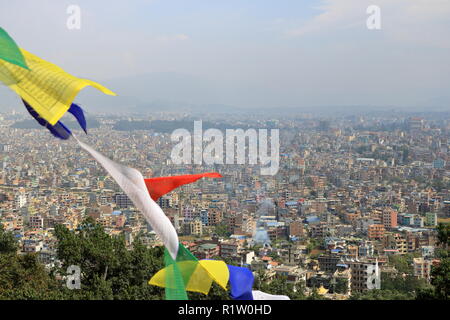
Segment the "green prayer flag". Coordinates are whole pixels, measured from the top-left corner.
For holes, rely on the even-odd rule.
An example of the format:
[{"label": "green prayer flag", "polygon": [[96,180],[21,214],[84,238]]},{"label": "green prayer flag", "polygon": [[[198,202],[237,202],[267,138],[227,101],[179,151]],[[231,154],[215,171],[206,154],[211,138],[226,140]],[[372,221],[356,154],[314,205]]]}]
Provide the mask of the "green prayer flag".
[{"label": "green prayer flag", "polygon": [[[166,248],[165,250],[164,259],[167,272],[165,279],[166,283],[165,290],[166,300],[188,300],[186,289],[187,285],[199,262],[195,256],[180,243],[179,246],[176,260],[175,262],[169,253]],[[181,262],[182,268],[179,267]]]},{"label": "green prayer flag", "polygon": [[4,29],[0,27],[0,59],[4,60],[8,62],[29,70],[24,58],[19,48],[12,38],[8,34]]}]

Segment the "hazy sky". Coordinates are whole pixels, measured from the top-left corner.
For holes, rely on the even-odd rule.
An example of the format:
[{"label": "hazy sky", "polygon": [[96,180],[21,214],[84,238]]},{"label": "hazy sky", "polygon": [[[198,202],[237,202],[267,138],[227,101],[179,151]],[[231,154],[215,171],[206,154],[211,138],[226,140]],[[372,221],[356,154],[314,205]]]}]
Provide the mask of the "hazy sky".
[{"label": "hazy sky", "polygon": [[[178,73],[211,84],[218,93],[208,102],[253,107],[301,106],[318,105],[416,105],[443,97],[450,101],[450,0],[236,0],[129,0],[125,1],[83,0],[0,0],[0,25],[24,48],[47,60],[56,63],[74,75],[100,81],[151,73]],[[81,30],[70,30],[66,27],[67,7],[73,3],[81,8]],[[368,16],[366,10],[369,5],[378,5],[381,9],[381,30],[367,30],[366,23]],[[120,88],[111,88],[121,95]],[[181,88],[174,88],[173,95]]]}]

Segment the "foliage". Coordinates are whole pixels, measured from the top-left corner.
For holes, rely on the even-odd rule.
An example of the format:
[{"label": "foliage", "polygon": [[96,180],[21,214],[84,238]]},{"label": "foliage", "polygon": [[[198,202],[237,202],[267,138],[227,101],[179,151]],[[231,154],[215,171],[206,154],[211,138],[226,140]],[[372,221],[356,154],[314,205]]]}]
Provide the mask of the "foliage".
[{"label": "foliage", "polygon": [[8,299],[15,300],[23,299],[32,300],[61,299],[63,297],[60,291],[59,283],[47,272],[42,264],[38,260],[35,254],[18,255],[12,254],[0,254],[0,300]]},{"label": "foliage", "polygon": [[405,277],[399,276],[391,276],[385,273],[381,273],[381,288],[384,290],[396,291],[404,293],[413,292],[421,289],[425,289],[429,287],[428,282],[424,279],[420,279],[412,275],[406,275]]},{"label": "foliage", "polygon": [[450,232],[450,224],[447,224],[439,223],[437,227],[438,235],[438,244],[440,244],[447,248],[450,244],[450,240],[449,236]]},{"label": "foliage", "polygon": [[201,293],[192,292],[188,292],[188,296],[189,300],[231,300],[230,296],[229,295],[229,290],[226,291],[218,285],[217,284],[213,282],[212,286],[208,295],[205,295]]},{"label": "foliage", "polygon": [[271,280],[268,279],[266,274],[262,269],[256,273],[255,277],[254,288],[261,291],[271,294],[278,295],[285,295],[289,296],[293,300],[305,300],[305,283],[302,281],[297,282],[295,285],[287,282],[287,278],[282,276],[276,277]]},{"label": "foliage", "polygon": [[0,254],[5,253],[15,253],[18,249],[17,242],[14,236],[11,232],[6,232],[2,224],[0,224]]},{"label": "foliage", "polygon": [[229,230],[229,229],[228,225],[224,223],[220,223],[215,226],[215,232],[219,237],[223,237],[227,238],[232,234]]},{"label": "foliage", "polygon": [[[147,248],[138,236],[130,249],[126,248],[124,236],[108,236],[102,227],[89,217],[83,222],[78,230],[71,231],[60,225],[55,227],[55,235],[58,240],[57,249],[57,257],[62,265],[49,272],[40,262],[37,254],[18,254],[18,245],[13,233],[6,232],[0,224],[0,299],[128,299],[132,300],[147,299],[164,299],[164,289],[148,285],[148,279],[163,267],[163,247]],[[392,277],[386,274],[382,274],[381,290],[372,290],[361,293],[354,293],[350,298],[354,300],[400,300],[421,299],[449,299],[450,283],[450,264],[448,252],[448,225],[439,224],[438,229],[438,244],[441,245],[440,264],[432,268],[430,285],[423,279],[418,279],[412,276],[411,262],[415,255],[395,256],[390,257],[390,261],[405,277]],[[269,280],[264,271],[259,271],[255,276],[254,288],[271,294],[286,295],[295,300],[304,300],[327,299],[317,293],[316,289],[307,297],[305,293],[305,284],[301,281],[295,284],[289,283],[286,277],[277,277]],[[69,290],[64,282],[65,273],[69,265],[78,265],[81,270],[81,290]],[[190,299],[207,300],[230,300],[228,293],[214,283],[208,296],[198,293],[188,293]],[[348,283],[336,281],[333,291],[343,293]],[[320,243],[312,238],[308,246],[309,250],[316,248]],[[233,265],[231,260],[226,262]]]},{"label": "foliage", "polygon": [[349,283],[348,279],[342,278],[337,278],[334,284],[333,285],[333,290],[331,290],[335,293],[343,294],[347,294],[348,292],[348,287]]},{"label": "foliage", "polygon": [[389,256],[389,261],[395,268],[395,269],[401,273],[408,274],[412,274],[413,272],[413,266],[412,266],[414,255],[410,253],[403,255],[393,255]]},{"label": "foliage", "polygon": [[417,295],[417,299],[426,300],[431,300],[435,299],[444,300],[449,300],[450,296],[450,260],[448,247],[449,243],[449,224],[445,225],[441,223],[437,226],[438,236],[438,245],[445,247],[446,253],[440,251],[440,263],[436,266],[432,266],[431,277],[431,283],[433,286],[433,288],[427,288],[419,291]]},{"label": "foliage", "polygon": [[102,226],[96,223],[92,218],[87,218],[77,232],[71,231],[60,225],[55,227],[55,234],[58,240],[57,253],[62,265],[57,271],[63,275],[70,265],[78,265],[81,270],[81,290],[71,290],[65,289],[64,293],[72,299],[163,299],[163,290],[157,287],[146,284],[153,274],[163,268],[163,248],[148,249],[138,237],[134,242],[131,250],[127,250],[123,236],[111,237],[105,233]]},{"label": "foliage", "polygon": [[16,240],[11,232],[5,232],[3,226],[0,224],[0,300],[11,299],[30,299],[34,300],[51,299],[57,299],[61,298],[58,283],[45,269],[43,265],[39,262],[36,254],[17,255],[18,244]]},{"label": "foliage", "polygon": [[353,293],[349,300],[412,300],[416,297],[413,292],[406,293],[395,290],[385,290],[382,289],[378,290],[369,290],[363,293]]},{"label": "foliage", "polygon": [[307,252],[309,253],[313,250],[319,247],[320,247],[320,243],[317,239],[311,238],[309,241],[309,242],[307,246]]},{"label": "foliage", "polygon": [[434,298],[442,300],[450,300],[450,258],[442,258],[440,264],[436,267],[432,267],[431,278],[431,283],[434,287]]}]

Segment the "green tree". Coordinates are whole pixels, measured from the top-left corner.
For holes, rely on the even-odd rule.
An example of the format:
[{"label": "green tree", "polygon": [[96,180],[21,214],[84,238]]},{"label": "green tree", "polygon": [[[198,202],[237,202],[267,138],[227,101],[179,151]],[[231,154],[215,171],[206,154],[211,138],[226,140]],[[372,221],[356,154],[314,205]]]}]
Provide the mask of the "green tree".
[{"label": "green tree", "polygon": [[129,251],[126,247],[123,236],[112,237],[105,233],[104,228],[89,217],[81,225],[78,231],[71,231],[61,225],[55,226],[55,234],[58,241],[57,250],[57,256],[63,265],[55,272],[64,275],[69,265],[78,265],[81,270],[81,290],[72,290],[64,289],[64,294],[71,299],[163,299],[163,289],[147,284],[152,275],[163,268],[163,248],[146,248],[138,237]]},{"label": "green tree", "polygon": [[200,293],[192,292],[188,292],[188,296],[189,300],[231,300],[230,296],[229,295],[229,289],[228,287],[226,291],[221,287],[215,283],[213,281],[210,291],[207,295]]},{"label": "green tree", "polygon": [[335,293],[343,294],[347,294],[348,290],[348,279],[342,278],[337,278],[333,284],[333,290],[331,290]]},{"label": "green tree", "polygon": [[391,276],[385,273],[381,273],[381,288],[384,290],[397,291],[405,293],[413,292],[430,287],[426,280],[418,278],[412,275],[406,275],[405,277],[397,276]]},{"label": "green tree", "polygon": [[437,235],[438,240],[438,244],[443,246],[446,250],[447,249],[450,244],[450,240],[449,236],[450,232],[450,224],[447,224],[439,223],[437,227],[438,237]]},{"label": "green tree", "polygon": [[218,236],[223,237],[228,237],[232,234],[231,233],[229,230],[229,229],[228,225],[224,223],[220,223],[215,226],[215,232]]},{"label": "green tree", "polygon": [[15,253],[18,249],[18,247],[17,242],[12,233],[13,232],[6,232],[2,224],[0,224],[0,254],[5,253]]},{"label": "green tree", "polygon": [[27,254],[22,256],[16,255],[0,255],[0,300],[6,299],[19,300],[34,300],[59,299],[63,298],[59,289],[60,287],[58,282],[50,276],[41,263],[39,263],[35,254]]},{"label": "green tree", "polygon": [[317,239],[311,238],[310,237],[307,247],[307,252],[310,253],[311,253],[311,251],[319,247],[320,245],[319,241]]},{"label": "green tree", "polygon": [[428,300],[434,299],[445,300],[449,300],[450,296],[450,260],[448,247],[449,243],[449,231],[450,229],[448,224],[444,225],[445,224],[440,223],[437,228],[438,236],[437,235],[438,240],[437,244],[445,248],[445,251],[440,253],[440,263],[436,266],[432,266],[431,277],[431,283],[433,286],[433,288],[426,288],[418,291],[417,299]]},{"label": "green tree", "polygon": [[450,296],[450,260],[448,257],[442,259],[439,265],[435,267],[432,267],[431,278],[431,283],[434,287],[434,295],[436,299],[445,300],[449,300]]},{"label": "green tree", "polygon": [[9,299],[17,300],[22,299],[42,300],[43,299],[60,299],[62,296],[59,290],[59,284],[52,275],[51,276],[39,261],[36,254],[17,255],[17,251],[18,247],[17,242],[12,233],[8,232],[0,225],[0,300]]},{"label": "green tree", "polygon": [[305,285],[304,281],[300,281],[294,284],[288,282],[287,277],[283,276],[278,276],[271,280],[269,280],[266,273],[262,269],[256,273],[253,288],[270,294],[279,295],[287,295],[290,299],[295,300],[305,300]]},{"label": "green tree", "polygon": [[389,258],[389,262],[394,266],[396,270],[400,272],[400,273],[411,274],[413,273],[413,268],[412,264],[414,256],[413,254],[407,254],[403,255],[391,255]]},{"label": "green tree", "polygon": [[392,290],[378,290],[374,289],[376,290],[369,290],[365,292],[361,293],[354,293],[350,298],[350,300],[411,300],[415,298],[415,296],[413,292],[406,293],[398,291]]},{"label": "green tree", "polygon": [[306,284],[305,281],[301,280],[294,285],[294,292],[291,297],[294,300],[305,300],[306,298],[305,292],[306,288]]}]

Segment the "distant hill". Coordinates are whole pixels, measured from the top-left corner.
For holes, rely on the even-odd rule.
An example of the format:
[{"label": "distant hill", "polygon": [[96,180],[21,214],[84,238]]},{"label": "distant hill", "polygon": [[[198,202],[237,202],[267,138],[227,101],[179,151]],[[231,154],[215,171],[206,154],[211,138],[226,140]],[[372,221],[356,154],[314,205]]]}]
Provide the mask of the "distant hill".
[{"label": "distant hill", "polygon": [[[75,101],[85,107],[86,111],[96,113],[136,113],[151,114],[157,112],[174,112],[194,114],[241,114],[264,115],[272,114],[279,115],[285,115],[307,113],[317,114],[338,113],[362,113],[374,111],[387,111],[391,110],[406,111],[441,111],[450,110],[450,96],[431,97],[427,100],[418,102],[416,106],[372,106],[368,105],[342,106],[335,105],[327,106],[306,106],[302,105],[284,106],[275,106],[268,108],[252,108],[245,105],[235,106],[228,102],[241,100],[233,98],[248,94],[244,87],[237,91],[233,90],[229,85],[222,84],[217,81],[190,75],[173,72],[156,72],[102,81],[94,78],[117,94],[117,96],[108,96],[89,86],[80,92]],[[0,112],[13,110],[20,111],[25,110],[18,97],[6,87],[0,85]],[[256,89],[257,94],[265,95]]]},{"label": "distant hill", "polygon": [[[193,118],[188,120],[165,120],[143,121],[133,121],[121,120],[117,121],[113,127],[114,130],[123,131],[146,130],[152,130],[156,132],[163,133],[170,133],[179,128],[184,128],[191,132],[193,131],[194,122]],[[206,130],[210,128],[218,129],[223,131],[227,129],[241,129],[246,130],[252,127],[250,124],[242,125],[238,125],[226,122],[227,121],[202,121],[202,130]],[[266,128],[275,128],[275,126],[269,124],[264,127]]]},{"label": "distant hill", "polygon": [[80,93],[76,101],[83,104],[93,112],[112,112],[116,113],[125,112],[145,113],[160,112],[206,112],[210,113],[219,112],[225,112],[234,113],[239,112],[239,108],[216,103],[225,94],[220,90],[220,86],[204,79],[187,75],[175,73],[150,73],[135,76],[102,81],[101,83],[115,92],[117,96],[107,96],[92,88],[87,88]]},{"label": "distant hill", "polygon": [[[44,128],[38,124],[36,120],[30,118],[30,119],[23,120],[15,122],[11,127],[12,128],[23,129],[37,129]],[[86,120],[87,124],[87,129],[89,130],[90,129],[97,128],[101,125],[100,124],[96,119],[92,117],[88,117]],[[78,123],[74,120],[66,120],[66,118],[63,122],[68,128],[76,130],[80,129],[80,127]]]}]

